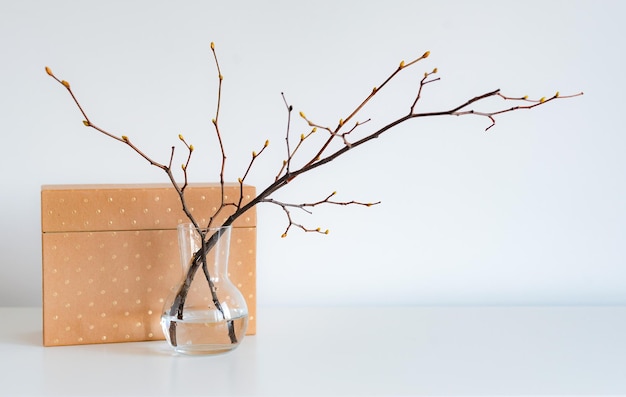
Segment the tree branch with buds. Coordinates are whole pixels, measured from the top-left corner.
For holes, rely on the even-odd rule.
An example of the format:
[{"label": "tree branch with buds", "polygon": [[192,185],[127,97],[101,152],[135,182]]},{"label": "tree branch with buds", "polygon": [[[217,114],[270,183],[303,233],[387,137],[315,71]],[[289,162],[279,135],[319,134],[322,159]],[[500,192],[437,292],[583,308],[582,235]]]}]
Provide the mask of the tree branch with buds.
[{"label": "tree branch with buds", "polygon": [[299,228],[305,232],[313,232],[325,234],[329,233],[328,229],[323,230],[319,227],[312,229],[306,227],[293,221],[290,213],[289,208],[296,208],[304,211],[310,214],[313,213],[308,208],[314,207],[325,204],[337,205],[342,206],[353,205],[370,206],[380,204],[380,202],[366,203],[353,200],[349,201],[335,201],[330,199],[337,194],[336,190],[323,199],[315,202],[295,204],[293,203],[287,203],[270,198],[267,198],[259,202],[271,203],[280,206],[285,213],[288,220],[288,225],[281,237],[287,237],[287,233],[292,226]]},{"label": "tree branch with buds", "polygon": [[[556,100],[575,97],[583,94],[562,95],[558,92],[552,96],[535,99],[505,95],[498,89],[486,92],[466,100],[455,106],[438,111],[422,112],[416,111],[418,103],[423,100],[425,89],[440,79],[437,67],[425,73],[416,88],[416,93],[407,114],[385,122],[382,127],[358,135],[371,119],[356,120],[369,102],[380,96],[381,91],[404,71],[430,56],[429,51],[407,63],[403,61],[378,85],[374,88],[332,128],[309,119],[303,112],[299,112],[300,117],[307,123],[309,130],[298,135],[297,143],[292,142],[292,117],[293,107],[283,98],[287,112],[287,121],[285,139],[285,157],[272,181],[259,192],[257,196],[244,203],[243,198],[243,184],[258,158],[270,145],[267,139],[258,152],[253,151],[250,161],[244,173],[238,180],[240,188],[240,197],[233,201],[226,201],[224,190],[224,178],[227,158],[219,123],[222,94],[223,78],[214,43],[210,44],[218,76],[217,105],[212,122],[221,153],[221,163],[219,176],[222,195],[221,204],[210,218],[207,227],[211,226],[225,208],[232,207],[234,211],[226,219],[221,226],[231,226],[236,219],[258,204],[265,203],[276,205],[283,210],[288,223],[281,237],[286,237],[292,226],[306,232],[327,234],[329,230],[316,227],[307,227],[293,220],[290,210],[296,209],[311,213],[311,208],[323,205],[348,205],[371,206],[380,202],[367,203],[353,200],[347,201],[334,201],[335,191],[321,200],[304,203],[289,203],[274,199],[273,194],[288,185],[292,180],[329,163],[351,150],[355,149],[406,122],[414,119],[444,116],[478,116],[489,120],[486,132],[495,126],[497,117],[520,110],[530,110]],[[50,68],[46,67],[46,72],[67,90],[82,116],[84,125],[126,145],[152,165],[164,171],[178,195],[184,212],[201,236],[203,246],[195,255],[184,282],[178,291],[175,302],[170,314],[182,320],[184,305],[191,282],[201,267],[211,289],[213,301],[217,309],[224,315],[211,281],[206,262],[206,254],[216,243],[219,237],[215,234],[208,236],[203,226],[198,224],[189,210],[185,200],[185,189],[188,185],[187,171],[194,149],[180,134],[179,139],[185,146],[188,152],[185,162],[181,166],[183,174],[183,183],[178,183],[174,177],[172,165],[175,151],[173,146],[167,163],[157,162],[137,147],[128,136],[114,134],[94,124],[75,95],[69,83],[56,77]],[[313,157],[301,159],[302,148],[310,142],[309,138],[320,133],[328,134],[319,147],[313,147]],[[477,106],[491,98],[501,98],[504,104],[493,110],[479,110]],[[176,331],[174,322],[168,333],[175,346],[176,340]],[[238,342],[230,324],[229,333],[232,343]],[[302,166],[294,166],[296,158]]]}]

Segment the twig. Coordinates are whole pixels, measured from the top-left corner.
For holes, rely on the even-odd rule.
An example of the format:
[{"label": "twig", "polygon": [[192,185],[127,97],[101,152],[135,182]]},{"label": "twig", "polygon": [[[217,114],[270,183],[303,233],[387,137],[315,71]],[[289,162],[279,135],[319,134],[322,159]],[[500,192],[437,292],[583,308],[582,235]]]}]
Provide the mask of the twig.
[{"label": "twig", "polygon": [[[335,201],[330,199],[338,193],[335,191],[330,194],[323,199],[313,202],[299,203],[301,204],[290,203],[279,201],[272,198],[267,198],[259,202],[261,202],[274,204],[282,208],[288,220],[288,225],[281,237],[286,237],[289,230],[292,226],[296,226],[306,232],[313,232],[322,233],[321,228],[318,227],[313,229],[294,222],[290,214],[289,208],[296,208],[304,211],[310,214],[312,213],[308,208],[326,204],[343,206],[354,205],[359,205],[368,207],[380,204],[380,201],[376,202],[361,202],[353,200],[347,201]],[[326,229],[322,234],[327,234],[330,232]]]}]

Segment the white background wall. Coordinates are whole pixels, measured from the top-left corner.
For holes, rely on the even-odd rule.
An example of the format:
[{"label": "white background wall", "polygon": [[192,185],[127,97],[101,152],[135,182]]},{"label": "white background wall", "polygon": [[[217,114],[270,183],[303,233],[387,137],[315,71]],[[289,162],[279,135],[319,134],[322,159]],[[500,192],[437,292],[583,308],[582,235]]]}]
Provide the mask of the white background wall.
[{"label": "white background wall", "polygon": [[[209,50],[210,41],[216,42],[225,79],[221,124],[229,155],[227,178],[235,180],[246,166],[251,151],[270,138],[272,150],[249,179],[260,188],[273,178],[283,153],[285,110],[280,94],[283,90],[294,107],[321,124],[335,124],[400,63],[430,50],[431,57],[396,81],[368,111],[373,126],[406,113],[421,73],[438,66],[441,82],[429,86],[423,97],[423,109],[445,109],[497,87],[512,95],[546,96],[584,91],[584,97],[556,102],[532,111],[505,115],[489,133],[482,132],[489,122],[479,118],[444,118],[409,122],[330,166],[291,185],[279,198],[297,201],[317,199],[336,189],[343,200],[383,201],[379,207],[319,208],[313,216],[298,214],[299,222],[332,230],[328,237],[292,231],[288,239],[280,239],[286,220],[280,210],[267,205],[259,207],[258,298],[260,304],[626,304],[626,170],[623,108],[626,86],[623,48],[625,4],[618,1],[249,1],[233,2],[201,1],[5,1],[0,1],[0,131],[2,140],[1,171],[0,305],[39,305],[41,300],[39,194],[41,184],[163,182],[164,176],[121,145],[83,127],[80,116],[65,92],[44,73],[45,64],[71,83],[95,122],[117,133],[128,135],[151,156],[164,161],[179,132],[198,148],[197,158],[213,156],[215,146],[210,123],[215,106],[216,74]],[[197,163],[192,177],[197,181],[216,181],[217,169]],[[295,134],[307,130],[303,124],[294,124]]]}]

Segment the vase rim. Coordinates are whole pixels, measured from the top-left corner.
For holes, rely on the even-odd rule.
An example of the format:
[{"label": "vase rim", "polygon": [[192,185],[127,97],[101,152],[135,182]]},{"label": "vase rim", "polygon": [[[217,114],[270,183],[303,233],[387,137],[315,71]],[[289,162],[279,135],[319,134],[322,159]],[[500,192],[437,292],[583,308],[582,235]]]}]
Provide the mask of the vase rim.
[{"label": "vase rim", "polygon": [[[200,230],[207,231],[214,231],[227,229],[231,229],[233,225],[230,225],[226,226],[217,226],[203,227],[199,227]],[[184,223],[180,223],[177,225],[177,229],[184,229],[191,228],[195,229],[196,228],[193,223],[189,222],[182,222]]]}]

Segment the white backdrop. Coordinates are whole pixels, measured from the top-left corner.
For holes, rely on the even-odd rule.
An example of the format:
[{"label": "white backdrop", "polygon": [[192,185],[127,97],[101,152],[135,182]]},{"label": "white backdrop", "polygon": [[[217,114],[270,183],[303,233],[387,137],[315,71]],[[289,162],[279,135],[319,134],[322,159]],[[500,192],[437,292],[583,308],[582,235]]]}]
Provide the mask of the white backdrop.
[{"label": "white backdrop", "polygon": [[[278,197],[295,201],[316,200],[337,189],[339,200],[383,201],[376,207],[324,207],[311,215],[294,213],[300,223],[331,229],[328,237],[294,231],[280,239],[287,221],[278,208],[259,206],[258,299],[260,304],[626,304],[626,139],[622,129],[626,63],[623,53],[625,3],[617,1],[241,1],[5,1],[0,1],[0,129],[2,136],[0,217],[3,229],[0,244],[0,305],[39,305],[41,300],[39,194],[41,184],[165,182],[164,175],[125,147],[82,126],[81,117],[64,90],[44,73],[45,64],[73,86],[95,123],[129,137],[148,153],[164,162],[180,132],[198,149],[197,158],[214,156],[215,142],[211,127],[216,95],[216,74],[208,43],[215,41],[225,78],[221,125],[228,153],[227,178],[235,180],[246,166],[251,152],[270,139],[272,152],[260,159],[249,181],[261,188],[273,179],[282,156],[286,113],[280,94],[283,90],[293,107],[321,124],[334,124],[403,61],[431,50],[430,58],[404,74],[367,109],[372,127],[407,112],[421,74],[437,66],[442,81],[427,86],[422,109],[446,109],[476,95],[498,88],[512,95],[547,96],[585,91],[584,97],[554,102],[535,110],[504,115],[488,133],[483,132],[489,121],[479,118],[441,118],[409,122],[319,171],[295,182]],[[217,168],[197,162],[191,176],[197,181],[217,181]],[[295,135],[308,130],[299,118],[293,128]]]}]

